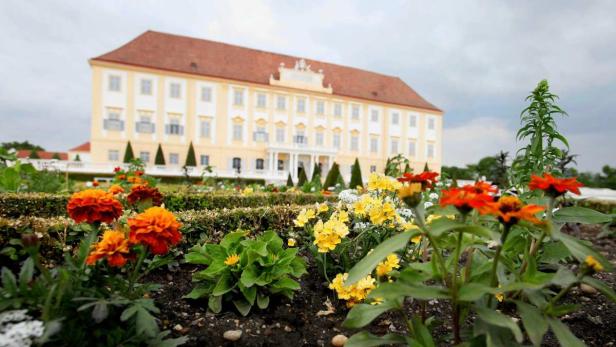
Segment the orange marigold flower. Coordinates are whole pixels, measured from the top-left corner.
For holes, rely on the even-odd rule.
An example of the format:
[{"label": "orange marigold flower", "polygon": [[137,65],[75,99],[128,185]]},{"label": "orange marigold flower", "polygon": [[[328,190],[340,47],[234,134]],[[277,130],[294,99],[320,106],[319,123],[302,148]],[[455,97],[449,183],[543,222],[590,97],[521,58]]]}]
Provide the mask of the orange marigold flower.
[{"label": "orange marigold flower", "polygon": [[144,244],[148,246],[153,254],[157,254],[161,255],[167,253],[170,245],[175,245],[180,241],[181,237],[179,230],[182,224],[178,222],[173,214],[167,210],[161,207],[152,207],[134,217],[128,219],[128,224],[130,228],[130,233],[129,238],[131,243],[136,244]]},{"label": "orange marigold flower", "polygon": [[479,208],[480,213],[485,214],[491,214],[497,216],[500,222],[506,225],[510,226],[515,224],[522,220],[525,220],[535,224],[538,224],[542,222],[535,216],[535,214],[544,210],[545,206],[536,205],[532,204],[526,205],[518,198],[514,196],[503,196],[496,202],[489,203],[483,207]]},{"label": "orange marigold flower", "polygon": [[143,183],[143,181],[140,177],[134,176],[129,176],[127,180],[129,183],[136,184],[138,185]]},{"label": "orange marigold flower", "polygon": [[95,180],[92,181],[92,186],[95,187],[99,186],[99,182]]},{"label": "orange marigold flower", "polygon": [[127,200],[130,204],[134,204],[145,201],[150,199],[153,206],[161,206],[163,197],[157,188],[153,187],[149,187],[146,183],[142,185],[136,185],[132,186],[131,191],[127,196]]},{"label": "orange marigold flower", "polygon": [[138,171],[135,171],[135,175],[139,177],[143,175],[144,173],[144,172],[140,170],[136,170]]},{"label": "orange marigold flower", "polygon": [[494,193],[498,190],[493,186],[486,182],[480,181],[472,185],[466,185],[460,188],[451,188],[447,190],[443,190],[440,201],[440,205],[443,207],[450,205],[455,206],[461,213],[468,213],[474,208],[481,208],[494,201],[494,197],[489,193]]},{"label": "orange marigold flower", "polygon": [[80,223],[85,221],[89,223],[100,222],[110,223],[122,215],[122,206],[120,202],[114,198],[112,194],[99,189],[89,189],[75,193],[71,196],[67,205],[67,211],[69,215],[75,222]]},{"label": "orange marigold flower", "polygon": [[542,177],[537,176],[533,175],[529,184],[529,188],[532,190],[542,190],[548,195],[555,197],[562,195],[569,191],[575,194],[580,195],[580,190],[578,189],[584,185],[578,181],[577,181],[576,177],[570,178],[559,178],[555,177],[548,173],[544,173]]},{"label": "orange marigold flower", "polygon": [[130,252],[129,245],[129,240],[125,237],[124,232],[112,230],[105,231],[101,240],[96,244],[86,260],[87,265],[94,265],[99,259],[106,258],[108,265],[114,267],[121,267],[125,265],[128,256]]},{"label": "orange marigold flower", "polygon": [[437,182],[436,178],[439,174],[435,172],[429,171],[425,171],[421,173],[416,175],[409,173],[404,173],[403,176],[398,178],[398,181],[404,183],[421,183],[423,190],[427,189],[431,189]]},{"label": "orange marigold flower", "polygon": [[108,192],[114,195],[116,194],[123,193],[124,191],[124,190],[120,185],[114,184],[108,190]]}]

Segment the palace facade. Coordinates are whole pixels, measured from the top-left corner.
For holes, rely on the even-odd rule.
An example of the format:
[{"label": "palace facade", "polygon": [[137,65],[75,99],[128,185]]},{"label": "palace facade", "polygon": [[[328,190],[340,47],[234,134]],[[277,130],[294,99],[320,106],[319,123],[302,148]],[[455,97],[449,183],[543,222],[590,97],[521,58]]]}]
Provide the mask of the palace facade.
[{"label": "palace facade", "polygon": [[[347,180],[355,157],[359,159],[364,177],[373,171],[382,171],[388,158],[401,153],[411,161],[413,170],[422,170],[426,162],[432,170],[440,170],[441,165],[443,112],[423,98],[399,78],[349,67],[252,49],[206,40],[148,31],[115,50],[90,60],[92,75],[92,119],[90,148],[86,156],[91,164],[113,166],[121,163],[129,140],[136,157],[141,158],[150,173],[162,175],[178,172],[185,163],[190,143],[194,146],[197,168],[191,169],[193,174],[200,173],[205,166],[212,165],[215,176],[257,178],[269,181],[285,181],[289,172],[297,180],[298,169],[303,166],[309,175],[316,163],[325,174],[335,160]],[[160,144],[166,164],[158,166],[154,160]]]}]

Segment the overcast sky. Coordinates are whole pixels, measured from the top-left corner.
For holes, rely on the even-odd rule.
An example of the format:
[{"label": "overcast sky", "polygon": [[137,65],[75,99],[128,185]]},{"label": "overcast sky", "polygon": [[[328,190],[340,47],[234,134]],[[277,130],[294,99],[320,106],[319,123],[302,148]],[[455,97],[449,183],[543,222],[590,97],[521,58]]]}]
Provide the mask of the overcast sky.
[{"label": "overcast sky", "polygon": [[51,150],[64,150],[89,140],[91,92],[90,72],[87,60],[116,48],[148,29],[198,37],[362,68],[400,77],[427,99],[445,111],[444,165],[463,165],[503,150],[514,151],[519,145],[514,141],[520,112],[525,106],[524,99],[540,79],[548,78],[553,92],[561,96],[560,104],[570,115],[558,122],[560,131],[570,139],[572,152],[579,154],[578,167],[584,170],[599,170],[604,163],[616,166],[616,1],[326,1],[65,1],[39,1],[1,0],[0,6],[0,141],[29,140]]}]

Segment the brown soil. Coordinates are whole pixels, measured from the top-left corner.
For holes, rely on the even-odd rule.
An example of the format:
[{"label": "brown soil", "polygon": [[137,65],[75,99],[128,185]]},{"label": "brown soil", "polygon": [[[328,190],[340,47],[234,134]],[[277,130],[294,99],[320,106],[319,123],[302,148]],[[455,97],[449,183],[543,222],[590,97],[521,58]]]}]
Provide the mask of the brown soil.
[{"label": "brown soil", "polygon": [[[331,338],[339,333],[350,337],[355,331],[340,327],[348,311],[343,303],[336,300],[334,295],[312,268],[301,280],[301,288],[296,294],[294,300],[282,299],[272,300],[268,309],[262,311],[255,308],[248,317],[243,317],[232,307],[225,308],[218,316],[207,311],[207,302],[182,299],[192,288],[191,274],[198,269],[192,265],[182,264],[177,272],[160,272],[147,279],[162,284],[162,289],[153,295],[161,311],[159,316],[165,329],[172,330],[174,336],[189,336],[188,346],[331,346]],[[568,303],[580,304],[579,310],[573,314],[564,316],[562,320],[569,326],[575,335],[582,339],[590,346],[616,346],[616,304],[609,302],[600,294],[586,294],[577,289],[564,299]],[[595,245],[596,249],[616,264],[616,240],[611,238],[595,239],[596,234],[600,231],[597,227],[589,226],[580,227],[574,226],[566,231],[579,238],[591,240]],[[376,320],[369,329],[372,333],[379,334],[404,331],[401,320],[388,313]],[[431,301],[427,306],[428,316],[433,316],[439,321],[448,323],[451,310],[444,302]],[[438,339],[437,344],[444,346],[450,345],[451,334],[447,323],[437,325],[433,335]],[[236,342],[225,341],[223,333],[228,330],[242,330],[242,337]],[[616,288],[616,273],[598,273],[596,277]],[[317,316],[317,312],[326,309],[324,303],[328,296],[336,309],[335,313],[325,316]],[[547,334],[544,340],[545,346],[559,346],[553,335]],[[409,305],[408,309],[418,312],[416,305]]]}]

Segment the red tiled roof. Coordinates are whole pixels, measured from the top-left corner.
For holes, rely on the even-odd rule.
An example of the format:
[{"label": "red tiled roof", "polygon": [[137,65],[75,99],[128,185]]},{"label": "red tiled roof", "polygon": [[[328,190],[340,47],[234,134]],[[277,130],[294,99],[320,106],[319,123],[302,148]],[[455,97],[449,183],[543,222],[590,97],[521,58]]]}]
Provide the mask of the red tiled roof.
[{"label": "red tiled roof", "polygon": [[[147,31],[131,41],[117,49],[91,60],[109,62],[184,73],[269,85],[269,78],[271,74],[277,75],[280,63],[284,63],[287,67],[292,67],[299,58],[286,55],[267,52],[218,42],[151,31]],[[422,97],[398,77],[384,75],[355,68],[306,59],[314,71],[322,69],[325,76],[324,86],[332,85],[334,95],[344,96],[439,111],[439,109]]]},{"label": "red tiled roof", "polygon": [[69,152],[90,152],[90,142],[86,142],[76,147],[69,149]]},{"label": "red tiled roof", "polygon": [[[58,154],[60,158],[60,160],[68,160],[68,154],[65,152],[54,152],[42,151],[38,151],[38,156],[42,159],[48,160],[53,159],[54,154]],[[29,158],[30,156],[31,150],[18,150],[16,154],[17,158]]]}]

